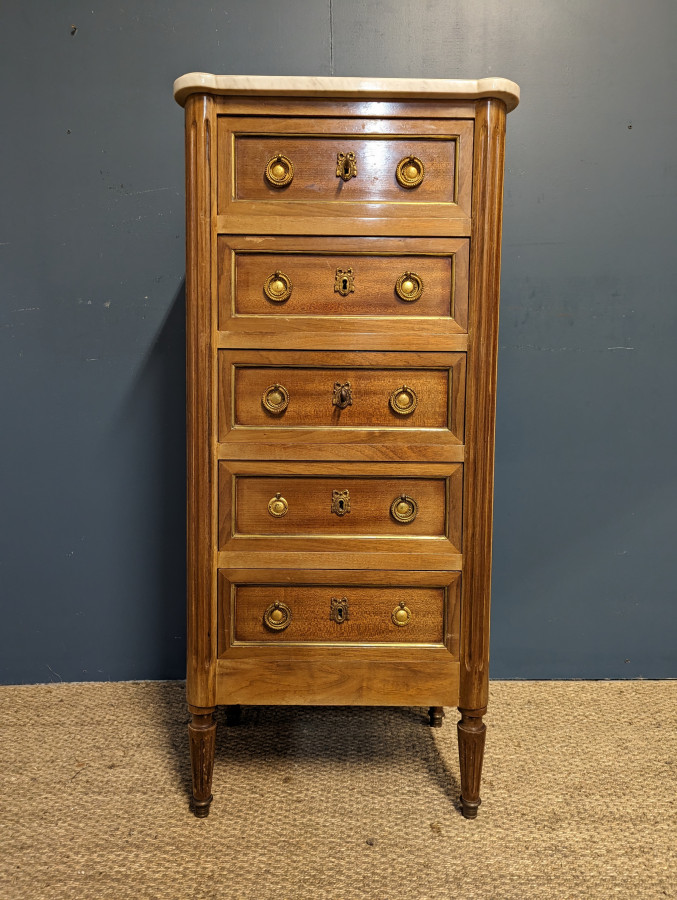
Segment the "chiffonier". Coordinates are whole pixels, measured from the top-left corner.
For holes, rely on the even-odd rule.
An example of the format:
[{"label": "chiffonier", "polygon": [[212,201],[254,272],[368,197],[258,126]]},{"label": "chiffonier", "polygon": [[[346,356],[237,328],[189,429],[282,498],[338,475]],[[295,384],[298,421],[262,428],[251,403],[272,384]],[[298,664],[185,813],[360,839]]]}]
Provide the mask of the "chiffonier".
[{"label": "chiffonier", "polygon": [[442,725],[443,707],[457,707],[462,811],[467,818],[477,815],[487,705],[495,399],[505,115],[518,104],[519,88],[507,79],[447,80],[216,76],[193,72],[175,81],[174,96],[185,107],[187,235],[188,627],[187,686],[194,813],[202,818],[209,812],[215,741],[214,708],[224,704],[234,717],[241,704],[404,705],[429,707],[430,725]]}]

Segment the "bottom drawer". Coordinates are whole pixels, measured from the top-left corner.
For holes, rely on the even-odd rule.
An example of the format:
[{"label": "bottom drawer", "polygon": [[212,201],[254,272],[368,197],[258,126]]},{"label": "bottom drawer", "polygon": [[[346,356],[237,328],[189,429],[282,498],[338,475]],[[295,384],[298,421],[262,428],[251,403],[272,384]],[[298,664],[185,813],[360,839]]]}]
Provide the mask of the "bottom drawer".
[{"label": "bottom drawer", "polygon": [[266,641],[303,642],[394,642],[442,644],[444,632],[444,589],[440,587],[403,588],[385,587],[306,585],[240,585],[235,590],[234,643]]},{"label": "bottom drawer", "polygon": [[309,572],[250,570],[246,572],[220,571],[219,576],[219,656],[223,657],[230,651],[243,652],[246,648],[288,645],[313,647],[330,645],[372,648],[376,647],[429,646],[444,648],[457,659],[460,573],[455,573],[314,571]]}]

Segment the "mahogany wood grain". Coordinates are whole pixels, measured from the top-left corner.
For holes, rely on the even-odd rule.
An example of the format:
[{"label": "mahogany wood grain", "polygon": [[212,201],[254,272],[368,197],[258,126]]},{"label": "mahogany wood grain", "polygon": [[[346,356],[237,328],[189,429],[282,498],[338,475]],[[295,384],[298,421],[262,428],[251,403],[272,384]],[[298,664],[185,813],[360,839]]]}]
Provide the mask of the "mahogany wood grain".
[{"label": "mahogany wood grain", "polygon": [[[242,202],[244,208],[216,216],[216,231],[223,235],[280,234],[291,236],[325,235],[339,233],[343,236],[387,237],[411,233],[414,228],[417,235],[426,235],[432,238],[454,238],[471,237],[471,217],[457,205],[433,204],[409,205],[390,203],[363,203],[360,209],[353,209],[357,204],[329,201],[296,201],[293,205],[264,200]],[[444,217],[438,213],[440,207],[449,209],[449,217]]]},{"label": "mahogany wood grain", "polygon": [[223,460],[237,460],[245,456],[250,460],[266,460],[271,461],[294,460],[303,455],[316,460],[335,461],[339,456],[343,461],[400,463],[407,462],[431,463],[438,462],[456,463],[464,460],[464,446],[458,443],[452,434],[445,434],[444,439],[440,439],[440,431],[407,433],[409,440],[403,441],[399,432],[385,431],[378,429],[368,431],[336,430],[329,436],[324,430],[298,429],[291,440],[287,441],[280,437],[280,429],[262,429],[255,432],[242,428],[230,432],[227,436],[227,441],[216,445],[216,457]]},{"label": "mahogany wood grain", "polygon": [[437,728],[442,727],[445,715],[443,707],[439,706],[434,706],[429,708],[429,718],[430,726]]},{"label": "mahogany wood grain", "polygon": [[216,423],[214,406],[216,394],[212,370],[215,360],[213,345],[215,306],[212,302],[212,220],[215,192],[215,162],[213,151],[215,128],[214,102],[210,96],[194,94],[186,102],[186,262],[187,486],[187,688],[188,702],[200,707],[214,706],[216,645],[216,582],[214,568],[214,521],[216,506],[213,490],[213,437]]},{"label": "mahogany wood grain", "polygon": [[[425,474],[417,464],[400,464],[395,478],[390,464],[363,463],[357,469],[354,463],[336,463],[329,467],[321,463],[275,462],[263,467],[257,462],[220,461],[218,482],[219,496],[219,548],[225,550],[259,550],[263,552],[294,550],[339,552],[342,556],[363,550],[404,554],[433,543],[437,552],[459,553],[461,543],[461,527],[463,466],[426,465]],[[418,503],[418,515],[410,522],[397,522],[390,512],[391,503],[404,493]],[[351,512],[341,516],[331,512],[333,490],[350,492]],[[270,515],[267,504],[279,491],[288,504],[288,512],[280,518]]]},{"label": "mahogany wood grain", "polygon": [[[360,134],[344,134],[340,136],[277,134],[236,135],[234,139],[235,171],[235,198],[240,201],[267,199],[285,201],[333,200],[339,202],[374,202],[455,203],[457,137],[451,137],[423,140],[407,136],[399,138],[365,137]],[[293,181],[285,188],[274,187],[264,177],[267,162],[280,151],[294,164]],[[396,171],[399,161],[410,155],[417,156],[424,165],[424,179],[416,188],[404,188],[397,182]],[[336,175],[338,154],[354,152],[358,175],[346,181]],[[296,123],[302,130],[305,123]],[[332,123],[326,122],[329,130]]]},{"label": "mahogany wood grain", "polygon": [[470,710],[486,707],[488,695],[489,632],[496,384],[497,367],[501,231],[506,109],[500,100],[484,100],[477,103],[473,200],[473,247],[470,288],[470,344],[468,356],[468,384],[466,406],[466,456],[464,498],[464,542],[461,656],[461,706]]},{"label": "mahogany wood grain", "polygon": [[391,574],[409,570],[414,566],[427,570],[446,572],[462,569],[462,555],[451,541],[425,538],[375,539],[327,538],[317,539],[305,538],[301,541],[297,538],[264,538],[233,538],[226,543],[227,549],[217,553],[217,564],[219,568],[241,568],[274,567],[281,569],[316,568],[331,568],[347,561],[355,568],[381,570]]},{"label": "mahogany wood grain", "polygon": [[316,98],[270,97],[253,99],[243,96],[224,96],[214,95],[214,101],[219,115],[256,116],[283,116],[320,118],[415,119],[437,118],[448,119],[475,118],[475,104],[474,100],[464,101],[409,100],[405,102],[394,100],[367,100],[331,98]]},{"label": "mahogany wood grain", "polygon": [[[233,642],[238,644],[255,642],[278,643],[308,642],[321,643],[415,643],[442,644],[444,637],[444,592],[443,588],[363,587],[300,585],[240,585],[235,589]],[[284,604],[291,610],[291,621],[283,631],[272,630],[264,623],[264,612],[275,602]],[[347,600],[345,618],[340,621],[331,618],[331,598]],[[410,612],[412,617],[406,625],[399,626],[394,623],[392,616],[402,602]]]},{"label": "mahogany wood grain", "polygon": [[[378,445],[383,438],[396,440],[396,435],[387,435],[388,431],[408,431],[399,440],[400,445],[419,438],[427,442],[460,444],[463,440],[465,388],[465,355],[424,353],[344,353],[276,351],[219,351],[219,442],[277,442],[285,437],[309,444],[335,440],[332,431],[348,431],[340,439],[342,443],[367,440]],[[390,401],[391,395],[404,385],[415,392],[417,401],[412,412],[404,415],[395,412]],[[288,394],[288,406],[280,412],[269,412],[263,401],[264,393],[275,384],[283,385]],[[351,384],[352,404],[343,409],[333,404],[335,383]]]},{"label": "mahogany wood grain", "polygon": [[[292,233],[283,224],[249,227],[248,218],[275,217],[287,215],[304,218],[317,216],[344,217],[466,219],[470,217],[473,125],[468,120],[418,119],[413,130],[410,123],[397,119],[328,119],[232,117],[220,116],[218,120],[219,167],[218,172],[218,212],[233,222],[224,230],[242,233]],[[398,160],[411,154],[419,156],[426,168],[423,182],[416,188],[403,188],[397,182],[395,171]],[[292,182],[284,188],[272,187],[265,178],[266,164],[279,152],[291,159],[295,173]],[[336,176],[337,152],[355,151],[358,158],[358,176],[346,182]],[[364,175],[360,178],[360,161]]]},{"label": "mahogany wood grain", "polygon": [[[468,344],[468,335],[449,332],[445,320],[409,320],[399,323],[402,327],[390,326],[385,331],[380,323],[370,322],[369,330],[358,332],[355,327],[355,320],[347,318],[341,320],[341,329],[337,329],[335,320],[313,320],[309,317],[303,319],[303,330],[299,330],[298,323],[291,317],[280,317],[268,326],[270,330],[250,326],[248,321],[233,320],[233,330],[228,332],[219,332],[216,337],[216,346],[223,349],[232,348],[268,349],[279,346],[282,339],[286,349],[338,350],[410,351],[466,351]],[[263,318],[264,323],[271,321]]]},{"label": "mahogany wood grain", "polygon": [[462,813],[465,818],[476,818],[478,809],[481,802],[480,795],[480,786],[485,743],[486,729],[481,716],[475,716],[469,711],[461,709],[462,717],[457,725],[461,782],[461,795]]},{"label": "mahogany wood grain", "polygon": [[[235,315],[279,316],[281,312],[289,316],[313,316],[334,317],[343,316],[407,318],[416,317],[453,317],[453,256],[412,255],[382,256],[328,253],[324,254],[276,253],[235,254]],[[269,300],[264,291],[265,280],[276,271],[281,271],[293,282],[291,296],[285,301]],[[419,275],[423,285],[422,295],[416,300],[402,300],[395,291],[398,277],[410,271]],[[352,270],[354,289],[346,297],[335,290],[337,270]]]},{"label": "mahogany wood grain", "polygon": [[[234,372],[234,426],[289,428],[302,426],[320,428],[392,428],[405,431],[414,428],[449,429],[451,380],[449,370],[435,369],[409,370],[403,367],[388,369],[345,368],[261,365],[257,367],[236,366]],[[273,413],[266,409],[261,399],[268,388],[276,384],[284,385],[290,396],[289,405],[280,413]],[[404,415],[395,412],[390,401],[390,396],[401,388],[415,391],[418,402],[410,414]],[[344,408],[334,405],[334,384],[350,384],[352,404]],[[405,391],[406,402],[414,405],[414,397]]]},{"label": "mahogany wood grain", "polygon": [[[371,537],[390,536],[403,537],[420,536],[443,538],[446,534],[446,481],[442,478],[362,478],[358,476],[248,476],[240,475],[235,478],[235,535],[305,536],[342,535]],[[418,513],[413,521],[405,523],[395,520],[390,512],[392,502],[401,495],[411,496],[418,505]],[[331,512],[333,490],[350,491],[350,512],[341,516]],[[290,505],[288,511],[282,518],[274,518],[268,511],[268,502],[279,490]]]},{"label": "mahogany wood grain", "polygon": [[[219,571],[219,657],[249,656],[268,653],[267,639],[251,638],[249,644],[235,628],[239,617],[237,607],[243,592],[261,598],[276,592],[287,599],[282,601],[296,605],[296,596],[305,598],[307,608],[309,596],[316,603],[324,604],[321,610],[322,617],[327,620],[331,596],[346,597],[352,610],[356,601],[362,611],[384,608],[390,625],[380,635],[352,641],[349,648],[351,656],[368,654],[369,658],[392,659],[392,649],[372,642],[386,641],[390,634],[397,643],[398,659],[414,641],[419,627],[415,616],[408,627],[393,626],[390,616],[400,600],[418,605],[420,598],[434,602],[440,597],[442,605],[439,640],[454,659],[458,659],[461,578],[459,572],[388,572],[369,570],[334,570],[325,568],[300,570],[270,569],[235,569]],[[296,657],[324,658],[334,645],[330,643],[316,645],[309,641],[299,643],[288,630],[279,633],[282,638],[274,652]],[[349,619],[342,625],[329,621],[337,630],[354,623],[355,619]],[[259,610],[258,618],[249,622],[256,629],[263,627]],[[365,619],[357,620],[357,626],[362,629]],[[345,636],[339,639],[344,642],[348,640]],[[413,614],[416,607],[409,606]],[[274,601],[270,599],[264,608]]]},{"label": "mahogany wood grain", "polygon": [[[313,327],[334,333],[338,324],[332,319],[340,315],[342,332],[347,327],[359,334],[366,328],[383,327],[407,333],[414,327],[452,334],[467,331],[469,244],[467,239],[424,239],[413,237],[321,237],[235,236],[219,235],[217,248],[219,277],[219,325],[223,330],[266,329],[275,327],[285,332]],[[280,269],[292,280],[292,295],[284,302],[274,302],[266,297],[263,287],[266,278]],[[406,271],[415,271],[423,280],[423,293],[417,301],[405,301],[396,296],[395,285],[398,277]],[[340,268],[353,268],[355,276],[355,291],[343,298],[334,290],[336,270]],[[364,321],[376,317],[378,322]]]},{"label": "mahogany wood grain", "polygon": [[[446,102],[349,99],[233,97],[193,94],[186,101],[188,540],[188,696],[195,813],[205,816],[210,806],[216,705],[284,703],[426,706],[433,726],[441,724],[444,706],[458,705],[463,815],[477,814],[484,743],[487,689],[498,303],[505,111],[502,100]],[[427,167],[422,186],[408,191],[395,181],[395,164],[408,154],[417,154]],[[296,172],[288,188],[273,189],[264,178],[265,163],[278,152],[292,157]],[[418,405],[411,417],[396,417],[387,404],[391,392],[405,383],[417,391]],[[292,623],[283,633],[265,630],[262,612],[275,598],[292,608]],[[394,281],[404,271],[416,271],[425,283],[422,297],[410,304],[395,296]],[[261,405],[262,392],[275,382],[286,385],[291,403],[280,416],[270,416]],[[279,304],[266,299],[262,282],[279,269],[294,282],[291,297]],[[408,525],[394,521],[389,506],[402,492],[419,502],[418,515]],[[345,182],[336,177],[336,153],[350,150],[357,152],[358,176]],[[351,381],[353,404],[339,412],[331,403],[334,382]],[[356,290],[344,298],[334,291],[335,269],[352,267]],[[353,616],[341,626],[329,618],[331,596],[347,597]],[[342,517],[331,512],[331,490],[350,490],[351,511]],[[411,624],[401,629],[391,623],[392,610],[402,597],[413,612]],[[279,491],[289,504],[286,516],[273,518],[267,503]]]},{"label": "mahogany wood grain", "polygon": [[214,762],[216,726],[213,715],[215,709],[198,709],[192,712],[192,719],[188,726],[192,775],[192,804],[195,817],[204,818],[208,816],[212,799],[212,778]]},{"label": "mahogany wood grain", "polygon": [[447,658],[416,661],[341,660],[333,661],[325,657],[321,660],[269,660],[255,659],[219,660],[217,667],[217,703],[304,705],[365,705],[455,706],[458,701],[458,663],[446,654]]}]

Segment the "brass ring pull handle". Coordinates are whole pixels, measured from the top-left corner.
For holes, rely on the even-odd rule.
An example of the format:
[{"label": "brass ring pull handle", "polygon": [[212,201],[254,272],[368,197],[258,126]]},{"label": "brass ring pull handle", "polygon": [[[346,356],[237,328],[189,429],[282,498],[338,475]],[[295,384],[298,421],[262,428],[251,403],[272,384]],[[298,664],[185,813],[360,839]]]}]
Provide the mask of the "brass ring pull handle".
[{"label": "brass ring pull handle", "polygon": [[279,384],[275,384],[267,388],[262,395],[262,403],[266,410],[273,414],[278,415],[285,411],[289,403],[289,394],[285,387]]},{"label": "brass ring pull handle", "polygon": [[399,415],[410,415],[416,408],[418,401],[417,395],[414,390],[406,385],[403,385],[391,393],[389,400],[390,405],[393,411]]},{"label": "brass ring pull handle", "polygon": [[291,622],[292,616],[291,609],[284,603],[279,601],[272,604],[265,610],[263,618],[266,626],[271,629],[277,631],[281,631],[287,628]]},{"label": "brass ring pull handle", "polygon": [[421,278],[415,272],[404,272],[397,280],[395,287],[396,294],[402,300],[409,302],[413,302],[419,299],[422,295],[424,286]]},{"label": "brass ring pull handle", "polygon": [[268,510],[271,515],[275,517],[282,517],[286,515],[288,511],[288,503],[285,498],[284,499],[279,492],[272,498],[271,498],[268,504]]},{"label": "brass ring pull handle", "polygon": [[290,184],[294,175],[294,168],[290,159],[279,153],[268,161],[265,171],[265,176],[267,180],[272,186],[280,188]]},{"label": "brass ring pull handle", "polygon": [[267,298],[274,302],[284,302],[290,297],[293,289],[293,284],[288,276],[278,270],[269,276],[264,283],[264,292]]},{"label": "brass ring pull handle", "polygon": [[418,157],[411,155],[402,159],[398,164],[396,170],[396,177],[399,184],[405,188],[414,188],[421,184],[423,180],[425,172],[423,163]]},{"label": "brass ring pull handle", "polygon": [[335,382],[333,390],[333,394],[332,405],[337,407],[340,409],[344,409],[351,405],[353,401],[350,382],[343,383]]},{"label": "brass ring pull handle", "polygon": [[410,523],[415,519],[418,512],[418,503],[412,498],[404,494],[395,498],[392,503],[390,509],[391,514],[396,521],[406,524]]},{"label": "brass ring pull handle", "polygon": [[393,622],[396,626],[403,627],[410,623],[412,616],[411,610],[406,606],[405,601],[400,601],[399,605],[393,610],[391,618]]},{"label": "brass ring pull handle", "polygon": [[336,176],[341,178],[345,182],[358,175],[357,166],[356,155],[354,151],[349,151],[345,153],[341,152],[337,153],[337,161]]}]

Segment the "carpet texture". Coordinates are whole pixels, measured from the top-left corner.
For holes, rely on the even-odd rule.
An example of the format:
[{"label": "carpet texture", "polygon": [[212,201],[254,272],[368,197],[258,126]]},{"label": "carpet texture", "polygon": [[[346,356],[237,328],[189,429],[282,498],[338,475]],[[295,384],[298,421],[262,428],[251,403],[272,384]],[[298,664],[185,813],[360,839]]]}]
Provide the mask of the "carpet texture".
[{"label": "carpet texture", "polygon": [[0,688],[0,896],[5,900],[93,898],[179,900],[418,900],[544,898],[677,898],[677,682],[492,682],[481,807],[476,821],[460,817],[455,710],[448,710],[443,729],[429,729],[424,709],[245,707],[239,727],[227,727],[219,710],[213,805],[209,818],[197,821],[188,810],[189,768],[183,683],[59,684]]}]

